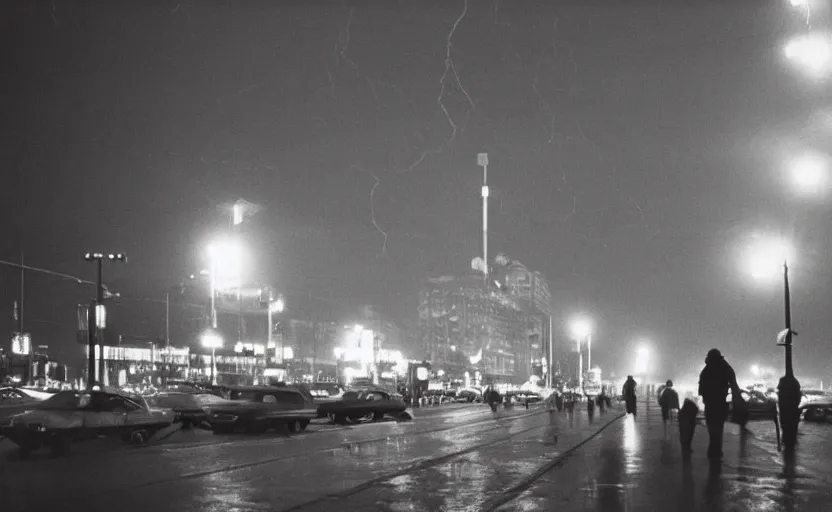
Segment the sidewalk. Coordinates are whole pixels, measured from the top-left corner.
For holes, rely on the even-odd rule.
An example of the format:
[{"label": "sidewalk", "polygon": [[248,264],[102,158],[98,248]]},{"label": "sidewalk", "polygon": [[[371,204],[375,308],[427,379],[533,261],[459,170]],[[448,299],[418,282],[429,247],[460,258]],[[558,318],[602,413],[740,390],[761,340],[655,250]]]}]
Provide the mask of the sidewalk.
[{"label": "sidewalk", "polygon": [[706,455],[708,441],[707,428],[701,424],[697,426],[692,453],[688,458],[682,456],[676,423],[669,427],[668,440],[664,440],[660,409],[654,404],[639,402],[638,418],[627,417],[607,429],[497,510],[504,511],[586,511],[761,511],[790,510],[811,511],[830,510],[829,497],[832,492],[832,475],[815,465],[818,450],[829,451],[827,447],[804,445],[790,458],[777,451],[775,446],[753,433],[756,423],[749,424],[752,434],[742,437],[736,425],[726,424],[724,443],[724,458],[721,464],[711,464]]}]

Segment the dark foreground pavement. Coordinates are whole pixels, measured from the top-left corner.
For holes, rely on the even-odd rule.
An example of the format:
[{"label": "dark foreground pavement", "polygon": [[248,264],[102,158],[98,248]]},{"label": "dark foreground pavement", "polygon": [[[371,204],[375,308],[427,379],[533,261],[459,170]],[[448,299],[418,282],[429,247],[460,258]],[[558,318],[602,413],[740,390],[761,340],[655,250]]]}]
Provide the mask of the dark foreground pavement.
[{"label": "dark foreground pavement", "polygon": [[[831,511],[832,475],[829,471],[830,446],[816,443],[815,435],[803,434],[797,453],[790,456],[777,451],[776,444],[768,434],[769,424],[749,423],[750,433],[742,434],[736,425],[726,424],[723,462],[712,464],[706,457],[708,435],[705,425],[697,425],[692,455],[683,457],[675,423],[665,440],[659,409],[640,402],[638,418],[628,417],[609,428],[564,459],[562,463],[533,483],[490,503],[484,510],[517,511],[710,511]],[[811,432],[813,427],[801,425]]]}]

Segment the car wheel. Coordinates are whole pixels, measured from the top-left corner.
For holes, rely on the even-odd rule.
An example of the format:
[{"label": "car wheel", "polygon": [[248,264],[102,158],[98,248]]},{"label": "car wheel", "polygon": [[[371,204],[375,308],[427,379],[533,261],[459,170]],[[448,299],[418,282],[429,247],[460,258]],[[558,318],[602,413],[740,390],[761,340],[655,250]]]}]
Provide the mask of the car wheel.
[{"label": "car wheel", "polygon": [[300,430],[303,431],[309,426],[310,422],[310,420],[302,420],[300,423]]},{"label": "car wheel", "polygon": [[133,430],[129,435],[130,443],[135,445],[139,445],[145,443],[150,437],[149,433],[145,430],[141,429]]},{"label": "car wheel", "polygon": [[376,412],[372,414],[372,418],[370,418],[374,421],[379,421],[383,420],[384,416],[384,413],[382,412]]},{"label": "car wheel", "polygon": [[292,420],[294,421],[289,421],[287,424],[287,428],[288,432],[293,434],[296,433],[300,432],[302,429],[298,420]]},{"label": "car wheel", "polygon": [[334,418],[334,423],[340,425],[346,425],[347,423],[347,416],[343,414],[336,414]]}]

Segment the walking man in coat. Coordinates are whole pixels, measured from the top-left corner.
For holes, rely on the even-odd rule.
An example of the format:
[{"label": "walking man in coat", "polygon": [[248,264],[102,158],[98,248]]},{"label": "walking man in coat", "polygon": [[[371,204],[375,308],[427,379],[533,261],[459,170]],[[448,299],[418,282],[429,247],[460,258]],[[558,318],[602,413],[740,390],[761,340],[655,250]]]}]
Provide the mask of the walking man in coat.
[{"label": "walking man in coat", "polygon": [[705,417],[709,435],[708,457],[714,460],[721,460],[722,452],[724,426],[729,414],[729,407],[727,401],[727,396],[730,389],[736,397],[740,392],[734,370],[724,358],[718,349],[711,349],[707,355],[704,368],[700,374],[698,394],[702,396],[705,407]]},{"label": "walking man in coat", "polygon": [[665,440],[667,437],[667,429],[668,423],[671,418],[671,411],[680,409],[679,397],[677,392],[673,388],[673,384],[672,380],[667,380],[666,385],[662,387],[658,401],[661,409],[664,428],[664,432]]},{"label": "walking man in coat", "polygon": [[636,395],[635,390],[637,385],[632,375],[628,375],[627,379],[622,389],[622,395],[625,402],[627,414],[632,414],[635,418],[636,414]]}]

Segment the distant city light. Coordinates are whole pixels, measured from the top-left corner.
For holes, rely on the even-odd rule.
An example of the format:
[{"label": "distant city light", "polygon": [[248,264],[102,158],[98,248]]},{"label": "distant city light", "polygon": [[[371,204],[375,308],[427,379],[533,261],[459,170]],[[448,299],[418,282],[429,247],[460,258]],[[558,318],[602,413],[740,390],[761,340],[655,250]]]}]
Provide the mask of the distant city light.
[{"label": "distant city light", "polygon": [[638,347],[636,351],[635,375],[643,375],[647,374],[649,369],[650,354],[650,350],[644,343]]},{"label": "distant city light", "polygon": [[592,331],[592,327],[591,323],[587,318],[583,317],[578,317],[572,321],[570,325],[572,333],[576,338],[581,339],[585,338],[590,335]]}]

